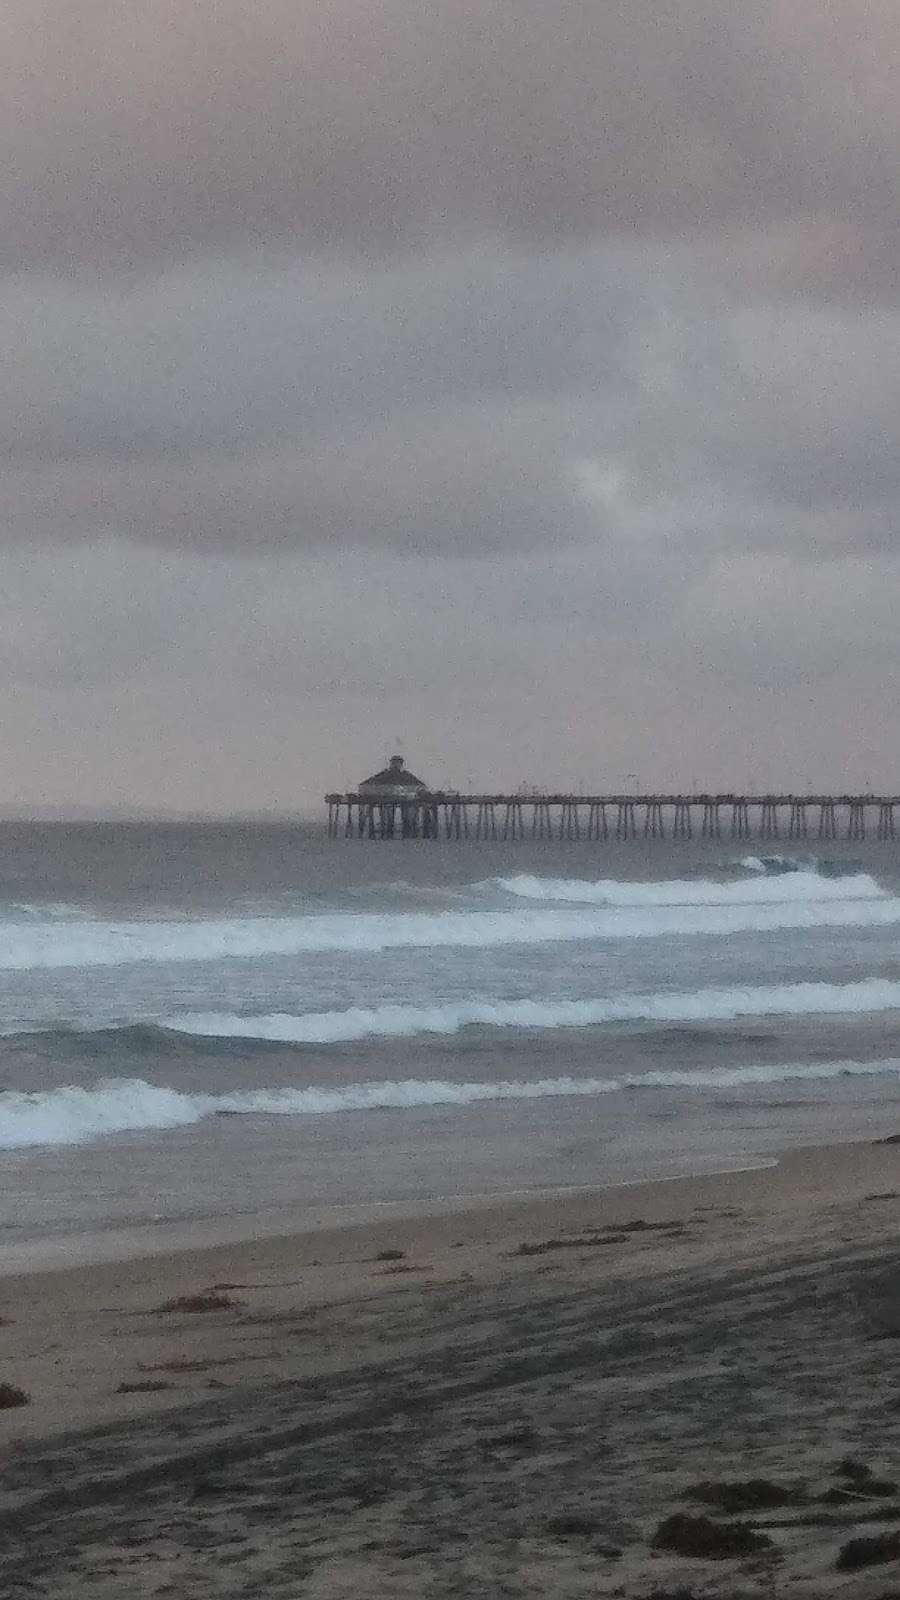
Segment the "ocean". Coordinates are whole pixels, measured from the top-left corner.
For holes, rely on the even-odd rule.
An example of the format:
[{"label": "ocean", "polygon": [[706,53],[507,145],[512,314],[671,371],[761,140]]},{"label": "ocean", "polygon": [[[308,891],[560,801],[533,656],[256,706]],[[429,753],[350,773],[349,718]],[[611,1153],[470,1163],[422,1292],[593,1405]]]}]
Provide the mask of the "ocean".
[{"label": "ocean", "polygon": [[762,1164],[789,1147],[890,1134],[900,1128],[900,846],[873,842],[803,847],[714,842],[529,843],[333,840],[313,826],[0,823],[0,1268],[116,1252],[128,1238],[146,1248],[197,1236],[240,1237],[259,1229],[470,1200]]}]

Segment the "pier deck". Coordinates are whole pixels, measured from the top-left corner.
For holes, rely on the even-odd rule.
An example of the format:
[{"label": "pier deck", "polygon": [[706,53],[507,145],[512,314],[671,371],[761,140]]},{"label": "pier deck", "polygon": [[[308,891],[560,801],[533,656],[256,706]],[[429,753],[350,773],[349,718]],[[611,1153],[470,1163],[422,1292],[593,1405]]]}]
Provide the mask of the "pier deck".
[{"label": "pier deck", "polygon": [[422,792],[406,799],[379,798],[357,792],[327,794],[329,836],[376,838],[542,840],[671,839],[796,840],[863,840],[870,836],[883,841],[895,839],[895,813],[900,806],[900,795],[790,794],[745,795],[729,793],[653,794],[459,794],[451,792]]}]

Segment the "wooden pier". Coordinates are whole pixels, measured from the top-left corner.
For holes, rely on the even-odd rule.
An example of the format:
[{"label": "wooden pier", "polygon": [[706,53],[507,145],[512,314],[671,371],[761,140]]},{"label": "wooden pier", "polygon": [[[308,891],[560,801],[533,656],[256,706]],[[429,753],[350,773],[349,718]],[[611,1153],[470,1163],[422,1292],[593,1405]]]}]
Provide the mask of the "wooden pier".
[{"label": "wooden pier", "polygon": [[373,797],[362,792],[326,795],[329,835],[372,839],[579,840],[689,839],[774,841],[896,839],[895,814],[900,806],[900,796],[793,794],[743,795],[728,793],[583,795],[579,794],[462,794],[450,792],[421,792],[402,798]]}]

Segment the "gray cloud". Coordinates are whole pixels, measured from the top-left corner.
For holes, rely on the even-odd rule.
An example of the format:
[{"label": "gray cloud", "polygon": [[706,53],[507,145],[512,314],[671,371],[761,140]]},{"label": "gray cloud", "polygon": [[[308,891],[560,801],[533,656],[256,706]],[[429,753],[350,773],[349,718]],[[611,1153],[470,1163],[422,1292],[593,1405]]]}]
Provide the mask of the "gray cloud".
[{"label": "gray cloud", "polygon": [[647,782],[834,779],[856,781],[892,771],[883,718],[900,682],[893,623],[898,596],[898,564],[728,556],[684,567],[665,541],[628,529],[603,554],[582,545],[554,555],[416,562],[375,550],[318,560],[284,554],[235,563],[228,555],[197,557],[129,545],[68,547],[29,563],[23,550],[0,552],[0,702],[8,748],[3,797],[198,806],[316,806],[323,787],[351,781],[400,734],[433,782],[620,782],[627,771]]},{"label": "gray cloud", "polygon": [[893,232],[899,211],[896,18],[887,2],[804,0],[774,11],[760,0],[685,0],[667,8],[646,0],[598,6],[591,0],[563,0],[550,10],[536,0],[424,0],[413,13],[397,0],[375,0],[363,9],[339,0],[261,0],[250,15],[239,0],[168,0],[136,13],[85,0],[65,10],[13,0],[5,12],[0,103],[4,106],[1,259],[8,268],[112,265],[124,268],[280,243],[294,249],[392,250],[467,228],[544,241],[614,232],[643,235],[839,218],[851,233]]},{"label": "gray cloud", "polygon": [[66,456],[79,449],[115,456],[136,454],[185,455],[199,448],[245,448],[266,440],[322,435],[341,417],[356,426],[395,410],[484,396],[514,402],[603,385],[623,369],[637,301],[633,264],[608,251],[532,256],[488,249],[432,255],[376,270],[326,269],[314,261],[242,264],[221,262],[163,274],[129,289],[106,283],[97,291],[48,279],[7,281],[0,316],[0,361],[10,380],[0,396],[0,436],[9,455]]},{"label": "gray cloud", "polygon": [[354,775],[353,747],[377,757],[399,732],[437,782],[690,777],[789,782],[892,770],[886,720],[900,681],[893,622],[900,596],[900,284],[897,19],[884,0],[798,0],[790,7],[683,0],[673,7],[494,0],[292,4],[170,0],[130,14],[84,0],[64,10],[12,0],[0,31],[0,699],[9,752],[0,799],[147,800],[174,805],[291,805]]},{"label": "gray cloud", "polygon": [[592,521],[570,482],[568,448],[576,451],[591,441],[583,418],[558,411],[513,406],[502,411],[486,406],[464,411],[401,414],[378,427],[304,446],[189,457],[185,460],[143,458],[125,463],[91,456],[8,471],[0,488],[0,517],[9,529],[51,537],[151,539],[189,549],[230,547],[246,553],[261,548],[387,544],[414,555],[435,548],[447,553],[552,544],[591,532]]},{"label": "gray cloud", "polygon": [[485,250],[324,281],[313,267],[250,272],[231,267],[171,276],[119,294],[20,285],[0,326],[0,349],[11,380],[0,398],[0,434],[6,441],[0,521],[8,539],[126,538],[210,551],[389,546],[412,555],[516,551],[606,539],[620,510],[592,491],[583,463],[622,480],[621,505],[694,548],[690,560],[726,545],[844,548],[893,544],[900,455],[900,384],[895,356],[900,317],[888,308],[808,307],[801,302],[737,304],[650,253],[594,247],[532,258]]}]

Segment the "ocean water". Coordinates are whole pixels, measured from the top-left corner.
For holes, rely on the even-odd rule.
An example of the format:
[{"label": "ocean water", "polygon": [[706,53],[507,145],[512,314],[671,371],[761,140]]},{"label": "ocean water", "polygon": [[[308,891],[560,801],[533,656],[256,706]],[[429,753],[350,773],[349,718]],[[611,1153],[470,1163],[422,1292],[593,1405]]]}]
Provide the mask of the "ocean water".
[{"label": "ocean water", "polygon": [[900,849],[870,842],[781,850],[723,842],[519,843],[329,840],[313,827],[0,824],[0,1266],[53,1246],[73,1252],[122,1230],[155,1230],[162,1243],[175,1225],[252,1231],[255,1217],[317,1217],[334,1208],[413,1207],[472,1196],[621,1182],[768,1161],[790,1145],[890,1134],[900,1127]]}]

